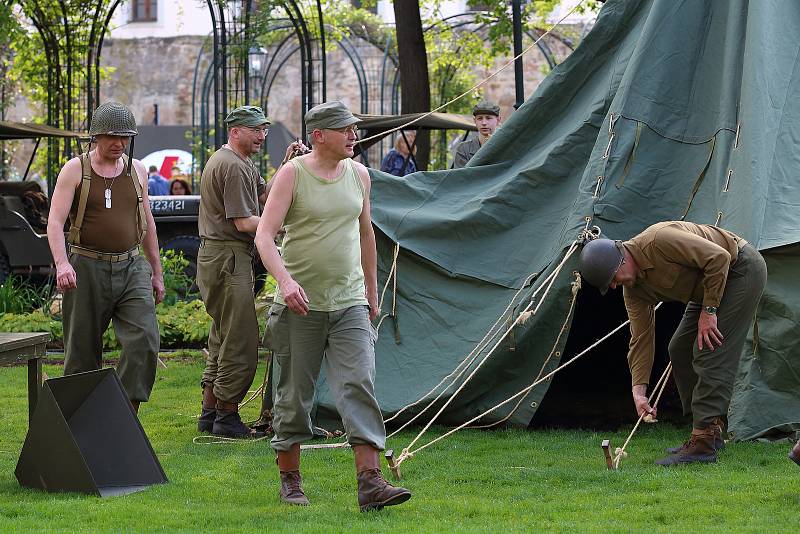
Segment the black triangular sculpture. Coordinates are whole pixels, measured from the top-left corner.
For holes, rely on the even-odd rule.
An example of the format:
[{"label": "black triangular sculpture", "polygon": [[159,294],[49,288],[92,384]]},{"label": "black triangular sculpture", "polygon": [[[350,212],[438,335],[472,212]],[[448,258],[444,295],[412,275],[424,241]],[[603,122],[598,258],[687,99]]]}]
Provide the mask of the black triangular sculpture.
[{"label": "black triangular sculpture", "polygon": [[121,495],[143,490],[152,485],[169,482],[131,405],[115,370],[110,368],[46,380],[43,385],[15,472],[20,485],[55,492],[71,491],[98,495],[102,497]]}]

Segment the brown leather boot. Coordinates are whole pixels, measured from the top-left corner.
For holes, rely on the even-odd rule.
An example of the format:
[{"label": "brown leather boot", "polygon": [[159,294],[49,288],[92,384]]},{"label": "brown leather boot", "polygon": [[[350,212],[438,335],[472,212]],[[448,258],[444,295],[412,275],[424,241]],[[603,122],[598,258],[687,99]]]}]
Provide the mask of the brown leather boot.
[{"label": "brown leather boot", "polygon": [[294,471],[280,472],[281,485],[280,492],[280,500],[285,503],[292,505],[306,506],[310,503],[304,492],[302,486],[302,479],[299,470]]},{"label": "brown leather boot", "polygon": [[392,486],[383,478],[380,468],[379,451],[370,445],[361,444],[352,446],[356,469],[358,485],[358,499],[361,512],[379,510],[386,506],[401,504],[411,498],[411,492],[405,488]]},{"label": "brown leather boot", "polygon": [[[714,447],[716,451],[722,451],[725,447],[725,438],[727,435],[727,423],[724,417],[716,417],[708,427],[714,430]],[[666,451],[669,454],[675,454],[688,445],[689,441],[685,441],[681,446],[667,448]]]},{"label": "brown leather boot", "polygon": [[276,462],[280,471],[281,485],[279,496],[281,501],[288,504],[304,506],[309,505],[309,501],[304,492],[302,486],[302,480],[299,469],[300,459],[300,444],[293,444],[288,451],[277,451]]},{"label": "brown leather boot", "polygon": [[793,448],[789,453],[788,457],[794,462],[798,465],[800,466],[800,440],[798,440],[798,441]]},{"label": "brown leather boot", "polygon": [[362,512],[381,509],[385,506],[391,506],[400,504],[410,499],[412,495],[410,491],[405,488],[393,486],[386,481],[382,475],[380,469],[370,469],[357,473],[359,507]]},{"label": "brown leather boot", "polygon": [[716,462],[717,458],[716,450],[714,445],[715,435],[714,427],[710,426],[704,429],[693,429],[690,438],[679,451],[665,458],[656,461],[655,463],[659,465],[667,466],[692,463],[712,463]]}]

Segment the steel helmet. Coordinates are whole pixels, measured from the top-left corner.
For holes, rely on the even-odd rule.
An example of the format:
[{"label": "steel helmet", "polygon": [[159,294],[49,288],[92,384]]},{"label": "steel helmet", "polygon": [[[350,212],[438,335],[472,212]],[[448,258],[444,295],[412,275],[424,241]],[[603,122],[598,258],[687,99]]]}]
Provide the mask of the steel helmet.
[{"label": "steel helmet", "polygon": [[579,261],[579,271],[584,280],[599,290],[601,294],[605,295],[617,271],[621,265],[624,257],[619,242],[603,238],[598,238],[587,243],[582,250]]},{"label": "steel helmet", "polygon": [[100,105],[95,111],[92,116],[89,131],[90,136],[103,135],[107,135],[131,137],[138,135],[138,132],[134,115],[128,107],[118,102],[110,101]]}]

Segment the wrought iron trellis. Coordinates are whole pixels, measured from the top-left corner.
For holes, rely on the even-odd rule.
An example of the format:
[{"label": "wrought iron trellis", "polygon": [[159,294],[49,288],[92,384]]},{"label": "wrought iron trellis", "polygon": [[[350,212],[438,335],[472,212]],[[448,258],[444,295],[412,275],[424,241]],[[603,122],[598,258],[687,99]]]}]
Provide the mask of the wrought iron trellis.
[{"label": "wrought iron trellis", "polygon": [[[100,84],[100,58],[104,39],[111,19],[121,0],[98,0],[91,2],[84,0],[18,0],[20,7],[36,29],[42,42],[47,64],[47,124],[69,130],[86,131],[91,120],[91,113],[99,102]],[[63,161],[81,149],[77,140],[50,138],[48,142],[47,170],[48,188],[52,191],[57,171]]]},{"label": "wrought iron trellis", "polygon": [[[258,5],[255,0],[207,0],[213,27],[212,51],[213,111],[214,145],[217,149],[225,142],[224,119],[229,109],[237,106],[250,103],[252,93],[248,60],[250,48],[257,45],[252,23]],[[282,4],[297,38],[301,55],[301,74],[302,108],[303,112],[326,99],[326,69],[325,30],[322,11],[321,0],[313,0],[313,8],[304,10],[299,0],[283,0]],[[205,113],[211,113],[210,107],[206,104]]]}]

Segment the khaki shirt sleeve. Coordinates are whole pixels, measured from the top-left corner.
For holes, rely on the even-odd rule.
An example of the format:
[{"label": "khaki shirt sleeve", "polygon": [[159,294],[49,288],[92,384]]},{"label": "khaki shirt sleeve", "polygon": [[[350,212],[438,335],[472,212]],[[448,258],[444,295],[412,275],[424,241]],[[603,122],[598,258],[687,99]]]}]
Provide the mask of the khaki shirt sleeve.
[{"label": "khaki shirt sleeve", "polygon": [[260,197],[265,192],[266,188],[266,182],[263,177],[259,174],[258,176],[257,187],[257,196]]},{"label": "khaki shirt sleeve", "polygon": [[226,169],[223,184],[223,197],[225,216],[228,219],[248,217],[258,214],[258,205],[257,188],[248,172],[243,166],[235,165],[231,165]]},{"label": "khaki shirt sleeve", "polygon": [[703,273],[703,286],[704,290],[703,305],[718,307],[721,301],[726,282],[731,260],[731,256],[729,252],[715,243],[695,234],[675,228],[666,227],[659,230],[653,241],[653,247],[668,260],[680,265],[700,269]]},{"label": "khaki shirt sleeve", "polygon": [[623,291],[625,303],[630,323],[631,340],[629,345],[628,360],[633,386],[641,384],[648,384],[653,366],[655,347],[655,332],[654,309],[653,305],[635,296],[627,287]]}]

